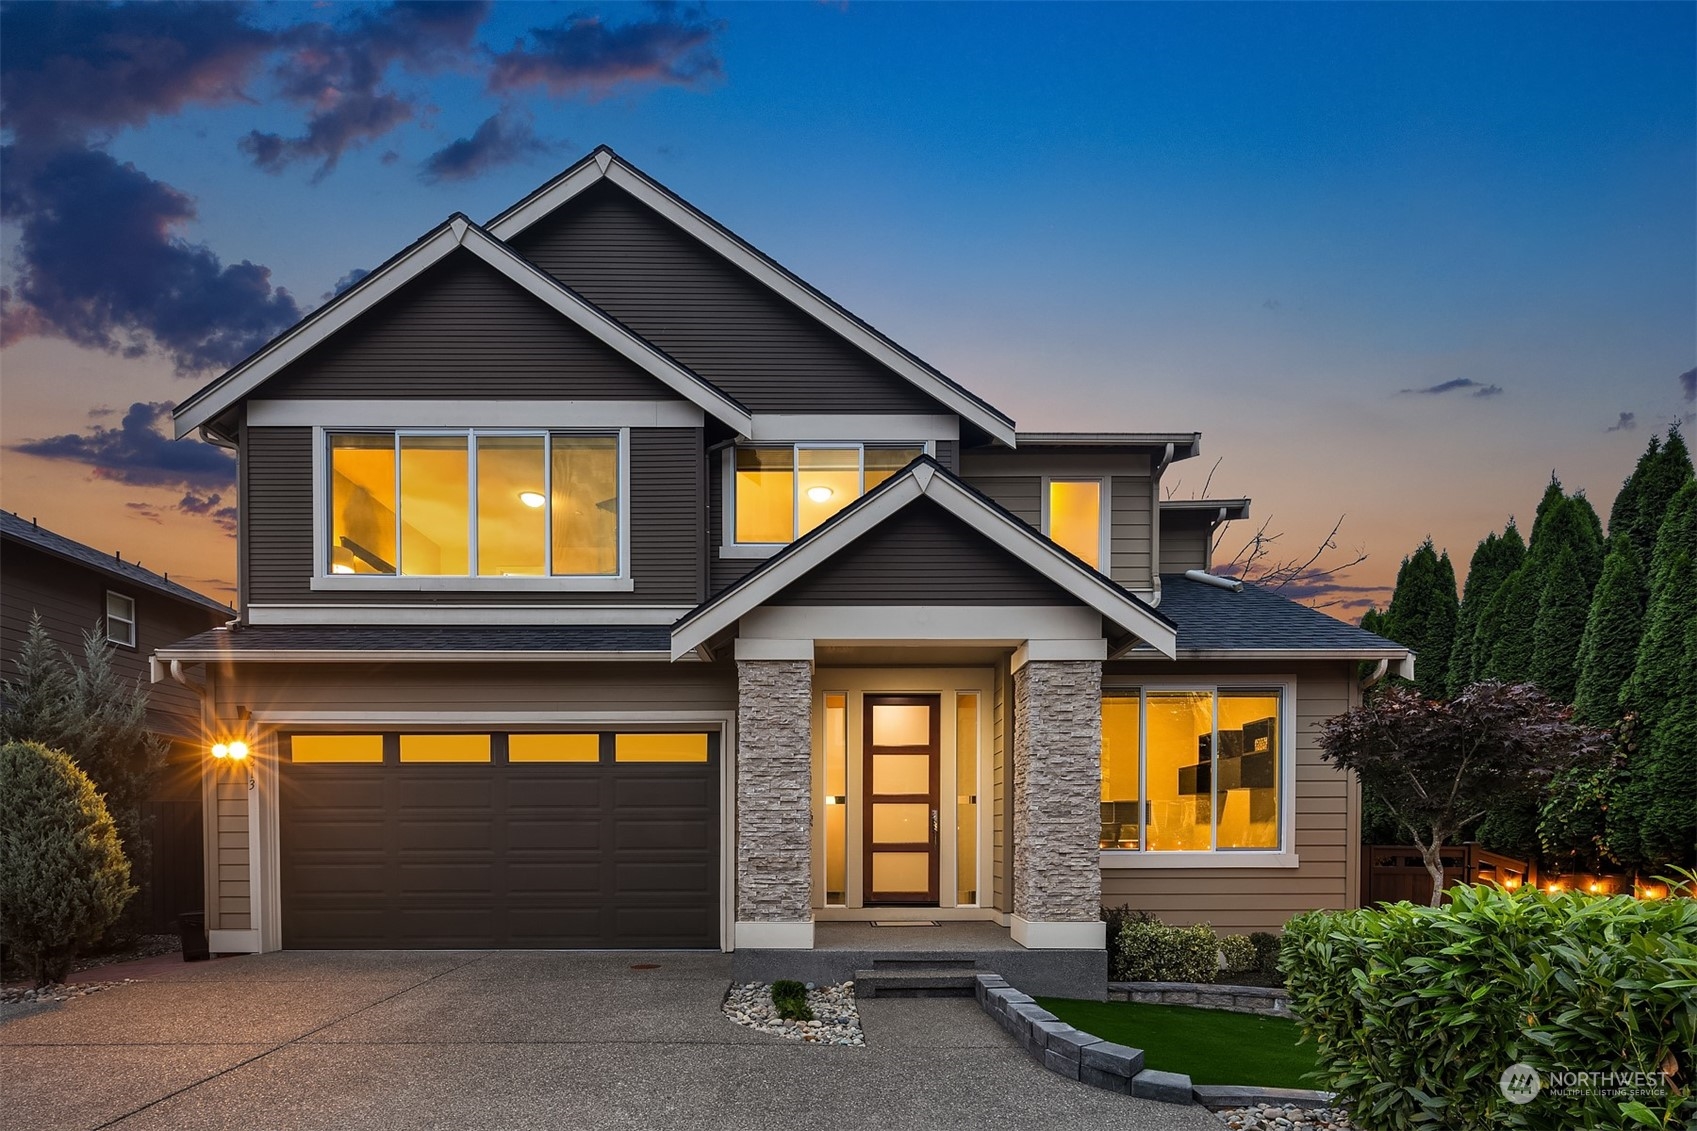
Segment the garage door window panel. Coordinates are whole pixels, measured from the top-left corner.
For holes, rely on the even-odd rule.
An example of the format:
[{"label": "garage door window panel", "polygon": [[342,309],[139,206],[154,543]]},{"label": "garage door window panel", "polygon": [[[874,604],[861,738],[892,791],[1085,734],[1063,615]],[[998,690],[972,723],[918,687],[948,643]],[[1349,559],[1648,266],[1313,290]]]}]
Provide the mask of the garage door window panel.
[{"label": "garage door window panel", "polygon": [[491,762],[491,737],[487,734],[401,734],[400,739],[400,762],[407,763],[486,763]]}]

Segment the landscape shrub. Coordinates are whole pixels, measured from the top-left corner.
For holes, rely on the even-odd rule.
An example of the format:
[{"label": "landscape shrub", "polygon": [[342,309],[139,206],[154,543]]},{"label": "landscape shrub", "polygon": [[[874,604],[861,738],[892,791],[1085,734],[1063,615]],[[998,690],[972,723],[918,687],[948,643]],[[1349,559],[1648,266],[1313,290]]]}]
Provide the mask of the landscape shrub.
[{"label": "landscape shrub", "polygon": [[[1697,1118],[1693,1058],[1697,1043],[1697,903],[1687,899],[1652,901],[1462,886],[1451,889],[1449,905],[1437,908],[1402,903],[1357,911],[1306,913],[1286,924],[1281,963],[1293,1011],[1320,1056],[1322,1086],[1346,1098],[1360,1126],[1380,1131],[1450,1127],[1687,1127]],[[1645,1073],[1648,1094],[1631,1097],[1610,1086],[1563,1086],[1552,1072]],[[1521,1061],[1537,1070],[1546,1085],[1530,1103],[1510,1103],[1497,1086],[1504,1069]]]},{"label": "landscape shrub", "polygon": [[1184,927],[1166,926],[1150,917],[1127,918],[1122,924],[1115,949],[1122,981],[1214,982],[1219,967],[1220,943],[1207,923]]},{"label": "landscape shrub", "polygon": [[807,1002],[805,985],[798,981],[785,979],[774,982],[771,991],[773,1003],[782,1019],[797,1021],[813,1021],[815,1016]]},{"label": "landscape shrub", "polygon": [[1256,972],[1269,978],[1282,980],[1280,965],[1281,944],[1279,936],[1266,932],[1253,932],[1248,937],[1256,952]]},{"label": "landscape shrub", "polygon": [[119,916],[136,889],[130,883],[130,868],[105,802],[88,777],[64,754],[29,741],[0,744],[0,942],[19,960],[34,969],[39,985],[64,979],[78,951],[94,942]]},{"label": "landscape shrub", "polygon": [[1108,942],[1109,966],[1109,981],[1124,981],[1131,980],[1125,971],[1123,951],[1118,942],[1123,928],[1128,922],[1151,923],[1159,922],[1154,916],[1146,912],[1134,910],[1126,905],[1111,908],[1103,906],[1100,913],[1106,925],[1106,938]]},{"label": "landscape shrub", "polygon": [[1223,973],[1228,979],[1232,976],[1257,972],[1257,948],[1248,936],[1234,934],[1221,937],[1218,941],[1219,949],[1223,965]]}]

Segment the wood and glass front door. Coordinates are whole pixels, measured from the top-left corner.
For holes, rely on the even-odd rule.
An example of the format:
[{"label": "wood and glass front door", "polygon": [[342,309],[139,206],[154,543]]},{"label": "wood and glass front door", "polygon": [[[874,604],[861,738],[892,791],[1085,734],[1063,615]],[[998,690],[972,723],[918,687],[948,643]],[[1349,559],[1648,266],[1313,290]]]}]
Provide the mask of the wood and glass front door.
[{"label": "wood and glass front door", "polygon": [[940,695],[878,695],[864,695],[864,869],[867,904],[934,905],[938,902]]}]

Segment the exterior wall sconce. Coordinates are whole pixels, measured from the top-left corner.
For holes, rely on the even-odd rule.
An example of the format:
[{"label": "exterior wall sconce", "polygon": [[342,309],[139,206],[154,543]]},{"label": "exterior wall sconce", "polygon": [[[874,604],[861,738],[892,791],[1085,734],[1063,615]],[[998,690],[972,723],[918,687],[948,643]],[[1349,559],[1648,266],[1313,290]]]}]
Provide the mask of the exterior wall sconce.
[{"label": "exterior wall sconce", "polygon": [[239,739],[235,739],[228,742],[219,742],[212,745],[210,752],[215,759],[237,762],[245,760],[249,753],[249,747],[247,743]]}]

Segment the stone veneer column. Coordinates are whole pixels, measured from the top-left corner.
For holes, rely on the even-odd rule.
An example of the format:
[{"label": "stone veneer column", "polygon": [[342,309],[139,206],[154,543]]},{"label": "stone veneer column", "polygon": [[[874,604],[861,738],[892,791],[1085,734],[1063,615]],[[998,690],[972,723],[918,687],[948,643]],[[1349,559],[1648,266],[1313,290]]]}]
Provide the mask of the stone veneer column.
[{"label": "stone veneer column", "polygon": [[1014,671],[1013,824],[1014,917],[1011,934],[1027,947],[1104,947],[1106,931],[1100,919],[1101,877],[1099,859],[1101,715],[1101,663],[1096,661],[1030,660]]},{"label": "stone veneer column", "polygon": [[740,948],[808,948],[812,946],[811,864],[812,663],[804,660],[738,660],[738,709],[736,787],[736,945]]}]

